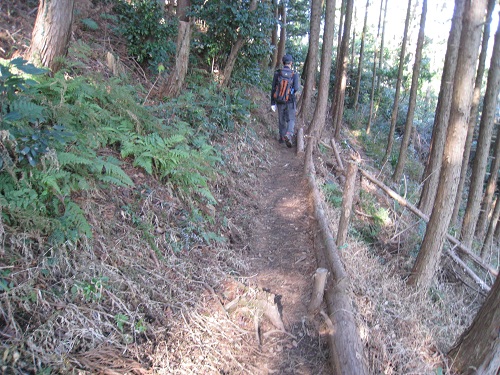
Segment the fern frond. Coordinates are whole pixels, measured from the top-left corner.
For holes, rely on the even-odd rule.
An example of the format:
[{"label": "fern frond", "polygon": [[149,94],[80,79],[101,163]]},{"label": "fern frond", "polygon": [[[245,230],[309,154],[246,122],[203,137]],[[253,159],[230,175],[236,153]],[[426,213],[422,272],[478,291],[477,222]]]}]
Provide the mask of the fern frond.
[{"label": "fern frond", "polygon": [[217,202],[215,198],[212,194],[210,190],[207,188],[200,188],[195,191],[203,197],[206,198],[208,202],[213,204]]},{"label": "fern frond", "polygon": [[61,167],[68,166],[81,166],[83,165],[90,166],[94,164],[94,161],[90,159],[74,153],[63,152],[59,152],[58,155],[58,159],[61,166]]},{"label": "fern frond", "polygon": [[150,153],[145,153],[135,158],[133,166],[137,166],[143,168],[145,171],[151,175],[153,175],[153,163],[152,154]]},{"label": "fern frond", "polygon": [[179,134],[175,134],[177,135],[174,135],[165,139],[165,143],[167,147],[171,148],[180,143],[184,142],[186,139],[183,135]]},{"label": "fern frond", "polygon": [[49,175],[45,175],[42,179],[42,183],[47,187],[52,190],[61,197],[63,194],[60,187],[59,188],[58,180],[57,176],[54,174],[47,174]]},{"label": "fern frond", "polygon": [[29,122],[44,121],[44,113],[45,107],[43,107],[34,103],[28,99],[23,97],[18,97],[17,99],[12,101],[9,103],[10,111],[4,118],[10,121],[24,120],[28,120]]},{"label": "fern frond", "polygon": [[99,157],[94,164],[93,169],[97,172],[95,175],[99,180],[108,182],[118,186],[133,186],[134,184],[130,177],[117,165],[119,161],[114,158],[110,158],[106,161]]},{"label": "fern frond", "polygon": [[[86,218],[82,209],[75,203],[71,201],[66,202],[65,211],[63,215],[58,219],[61,225],[60,229],[65,235],[66,239],[74,240],[80,236],[92,237],[92,229]],[[56,233],[53,234],[57,235]]]}]

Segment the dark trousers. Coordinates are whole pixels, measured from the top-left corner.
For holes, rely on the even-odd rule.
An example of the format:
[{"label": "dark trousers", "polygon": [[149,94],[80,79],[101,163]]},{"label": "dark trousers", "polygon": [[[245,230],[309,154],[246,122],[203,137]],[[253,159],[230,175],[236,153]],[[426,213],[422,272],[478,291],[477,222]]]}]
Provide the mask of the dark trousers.
[{"label": "dark trousers", "polygon": [[284,137],[287,133],[294,134],[295,120],[295,102],[289,102],[286,104],[278,104],[277,107],[278,111],[279,127],[279,133],[280,137]]}]

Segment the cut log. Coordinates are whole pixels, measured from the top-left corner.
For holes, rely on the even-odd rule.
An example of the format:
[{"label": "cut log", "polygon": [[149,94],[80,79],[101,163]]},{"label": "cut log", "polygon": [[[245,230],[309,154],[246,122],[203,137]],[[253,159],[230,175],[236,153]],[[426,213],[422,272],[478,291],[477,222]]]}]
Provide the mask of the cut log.
[{"label": "cut log", "polygon": [[302,127],[301,126],[298,130],[297,137],[297,154],[301,154],[304,153],[304,131]]},{"label": "cut log", "polygon": [[338,148],[334,139],[332,137],[331,142],[330,140],[335,156],[336,160],[339,166],[340,170],[344,170],[345,169],[341,158],[339,153]]},{"label": "cut log", "polygon": [[328,270],[324,268],[318,268],[314,276],[314,282],[313,291],[310,303],[308,309],[308,313],[313,316],[319,312],[323,300],[326,283],[327,280]]}]

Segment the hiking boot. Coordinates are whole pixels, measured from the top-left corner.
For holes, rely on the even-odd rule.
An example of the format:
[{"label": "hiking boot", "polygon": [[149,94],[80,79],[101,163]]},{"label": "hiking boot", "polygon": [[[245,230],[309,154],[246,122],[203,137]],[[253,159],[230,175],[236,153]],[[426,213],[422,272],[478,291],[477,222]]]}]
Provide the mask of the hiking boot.
[{"label": "hiking boot", "polygon": [[286,141],[284,139],[281,135],[278,140],[279,143],[282,144]]},{"label": "hiking boot", "polygon": [[284,140],[286,144],[287,147],[290,148],[292,147],[292,135],[291,133],[287,133],[284,138]]}]

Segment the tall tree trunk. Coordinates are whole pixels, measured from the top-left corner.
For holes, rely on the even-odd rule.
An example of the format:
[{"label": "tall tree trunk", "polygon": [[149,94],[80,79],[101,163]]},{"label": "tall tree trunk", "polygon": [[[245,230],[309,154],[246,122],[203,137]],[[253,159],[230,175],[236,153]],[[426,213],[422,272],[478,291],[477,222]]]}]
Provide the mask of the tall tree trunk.
[{"label": "tall tree trunk", "polygon": [[465,0],[456,0],[450,33],[448,40],[437,106],[434,121],[429,158],[426,165],[422,179],[423,186],[419,204],[419,209],[427,215],[429,215],[433,206],[439,179],[446,133],[448,125],[453,88],[453,83],[458,55],[458,48],[462,26],[462,19]]},{"label": "tall tree trunk", "polygon": [[[221,87],[227,87],[229,84],[234,66],[239,52],[241,48],[242,48],[246,41],[242,35],[238,35],[236,42],[232,45],[231,50],[226,62],[222,76]],[[251,0],[249,7],[249,12],[255,11],[257,7],[257,0]]]},{"label": "tall tree trunk", "polygon": [[339,24],[338,28],[337,41],[337,54],[336,58],[338,59],[338,54],[340,50],[340,47],[342,39],[342,33],[344,20],[346,8],[346,0],[342,0],[341,2],[340,13]]},{"label": "tall tree trunk", "polygon": [[500,277],[497,278],[485,301],[482,305],[470,327],[462,334],[455,345],[448,354],[453,371],[460,374],[468,374],[497,375],[500,368],[500,337],[499,333],[500,321]]},{"label": "tall tree trunk", "polygon": [[[303,68],[300,77],[300,78],[304,83],[307,79],[307,72],[309,68],[308,67],[310,63],[309,60],[310,60],[309,56],[310,52],[309,51],[311,42],[309,37],[308,49],[305,60],[304,61]],[[304,94],[304,92],[305,88],[303,88],[301,98]],[[300,107],[300,104],[297,105]]]},{"label": "tall tree trunk", "polygon": [[[385,33],[387,21],[387,8],[388,0],[385,0],[384,13],[382,30],[380,48],[379,59],[379,63],[378,67],[379,71],[381,71],[383,67],[384,57],[384,53]],[[376,90],[378,94],[380,91],[380,73],[377,78],[377,81]]]},{"label": "tall tree trunk", "polygon": [[306,151],[310,157],[317,144],[320,135],[325,125],[325,121],[327,110],[328,98],[328,94],[330,83],[330,77],[332,61],[332,53],[334,36],[335,18],[335,14],[336,0],[326,0],[326,11],[321,58],[320,76],[318,90],[318,97],[313,117],[308,129],[308,133],[310,136],[310,142],[308,142]]},{"label": "tall tree trunk", "polygon": [[73,20],[74,0],[40,0],[36,19],[32,35],[31,43],[28,52],[28,59],[36,65],[46,67],[55,72],[60,69],[61,63],[58,59],[67,55],[68,47],[71,35],[71,29]]},{"label": "tall tree trunk", "polygon": [[461,176],[458,184],[457,197],[455,202],[454,211],[452,216],[451,225],[457,224],[458,215],[462,204],[463,191],[469,168],[470,153],[475,127],[476,129],[481,90],[485,67],[486,58],[490,33],[490,28],[493,9],[495,4],[495,0],[488,0],[487,20],[484,24],[484,29],[481,50],[479,57],[479,62],[477,65],[477,69],[475,85],[471,111],[468,124],[468,130],[464,152],[464,157],[462,161]]},{"label": "tall tree trunk", "polygon": [[427,0],[423,0],[421,18],[414,63],[412,76],[412,80],[410,92],[409,105],[405,126],[404,135],[401,143],[399,156],[395,171],[392,177],[394,181],[399,181],[403,173],[404,167],[406,163],[408,149],[413,126],[413,122],[417,96],[418,90],[418,81],[420,70],[424,38],[427,7]]},{"label": "tall tree trunk", "polygon": [[489,214],[491,210],[491,206],[493,199],[494,194],[497,186],[497,181],[500,165],[500,126],[497,125],[495,140],[494,145],[494,150],[493,159],[490,166],[490,172],[481,206],[482,208],[477,227],[478,227],[477,234],[478,238],[482,239],[488,223]]},{"label": "tall tree trunk", "polygon": [[375,41],[374,56],[373,60],[372,77],[370,99],[370,104],[369,115],[366,128],[366,134],[370,134],[373,117],[374,102],[375,90],[377,74],[377,68],[378,46],[377,42],[380,36],[382,17],[384,0],[380,0],[380,8],[378,24],[376,40]]},{"label": "tall tree trunk", "polygon": [[278,64],[278,29],[279,13],[278,0],[272,0],[273,2],[274,15],[276,24],[275,25],[272,31],[271,41],[271,45],[274,47],[273,50],[271,58],[270,68],[273,70],[277,68]]},{"label": "tall tree trunk", "polygon": [[307,63],[306,79],[303,88],[300,101],[300,107],[298,113],[298,118],[303,118],[304,114],[311,103],[312,93],[316,77],[316,73],[318,64],[318,59],[319,41],[321,21],[321,15],[323,3],[323,0],[311,0],[310,32]]},{"label": "tall tree trunk", "polygon": [[413,0],[408,0],[408,4],[403,37],[400,54],[399,61],[398,74],[396,84],[396,88],[392,111],[390,128],[388,137],[388,141],[385,155],[382,161],[382,165],[388,160],[392,152],[393,145],[394,141],[394,136],[395,130],[398,114],[400,93],[404,67],[405,55],[407,41],[408,37],[408,33],[411,11],[411,1]]},{"label": "tall tree trunk", "polygon": [[[330,116],[335,116],[334,112],[337,107],[337,104],[339,100],[339,91],[337,90],[337,86],[340,85],[341,65],[340,52],[340,47],[342,34],[342,30],[344,17],[344,13],[346,8],[345,5],[345,0],[341,0],[340,11],[339,24],[337,36],[337,44],[335,60],[335,70],[334,75],[335,79],[334,88],[333,100],[329,112]],[[335,118],[332,123],[334,124],[336,123]]]},{"label": "tall tree trunk", "polygon": [[179,22],[177,40],[176,59],[174,67],[165,83],[160,89],[160,95],[169,98],[177,97],[180,93],[184,84],[185,78],[187,73],[190,49],[191,29],[189,17],[187,16],[189,8],[191,5],[190,0],[177,0],[177,17],[179,18]]},{"label": "tall tree trunk", "polygon": [[355,5],[354,12],[354,20],[353,24],[354,24],[352,35],[351,44],[351,54],[349,66],[351,66],[351,68],[354,64],[354,56],[356,40],[356,27],[357,19],[356,15],[357,13],[357,9]]},{"label": "tall tree trunk", "polygon": [[340,81],[336,88],[338,101],[336,103],[336,108],[334,108],[334,128],[335,132],[334,136],[338,139],[340,132],[342,121],[344,108],[345,94],[347,81],[348,59],[348,50],[352,20],[353,6],[354,0],[347,0],[344,25],[344,29],[342,33],[342,40],[340,48],[340,55],[338,60],[340,64],[339,77]]},{"label": "tall tree trunk", "polygon": [[486,89],[481,117],[476,155],[474,159],[473,168],[466,209],[464,215],[461,233],[461,240],[467,247],[471,247],[477,221],[479,215],[481,199],[483,194],[483,188],[492,136],[497,105],[497,100],[500,88],[500,21],[495,36],[494,46],[489,69]]},{"label": "tall tree trunk", "polygon": [[280,65],[283,57],[285,53],[286,35],[286,26],[287,20],[286,3],[282,0],[279,10],[280,8],[280,17],[281,21],[280,38],[278,48],[277,64],[275,68],[276,69]]},{"label": "tall tree trunk", "polygon": [[353,108],[357,111],[359,96],[360,88],[362,72],[362,68],[364,53],[365,40],[367,27],[368,10],[369,6],[369,0],[367,0],[365,10],[364,22],[361,37],[361,41],[359,57],[358,64],[357,75],[355,89],[353,104]]},{"label": "tall tree trunk", "polygon": [[488,230],[485,237],[481,250],[480,255],[483,260],[485,260],[487,254],[490,250],[493,242],[494,232],[499,220],[500,214],[500,204],[499,197],[497,196],[493,212],[492,217],[488,225]]},{"label": "tall tree trunk", "polygon": [[455,201],[461,163],[467,130],[468,116],[470,112],[475,72],[475,64],[478,58],[481,35],[481,25],[484,21],[484,16],[486,9],[486,0],[476,0],[472,2],[468,0],[465,5],[464,14],[456,72],[454,77],[453,92],[449,123],[443,156],[441,174],[434,206],[429,220],[421,247],[408,281],[409,285],[417,286],[422,291],[428,290],[438,266],[443,244],[453,210],[453,204],[449,203]]}]

